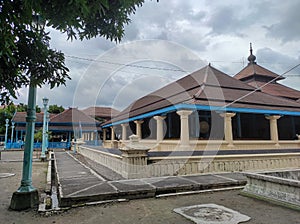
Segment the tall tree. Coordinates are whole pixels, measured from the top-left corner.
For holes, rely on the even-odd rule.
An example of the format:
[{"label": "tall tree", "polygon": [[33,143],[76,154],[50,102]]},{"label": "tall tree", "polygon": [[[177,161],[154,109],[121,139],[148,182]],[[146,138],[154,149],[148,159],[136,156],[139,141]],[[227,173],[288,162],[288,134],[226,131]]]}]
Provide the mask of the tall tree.
[{"label": "tall tree", "polygon": [[51,49],[49,44],[50,38],[42,25],[38,29],[34,24],[42,20],[46,26],[54,28],[62,32],[67,34],[68,39],[89,39],[94,37],[101,36],[114,41],[120,41],[124,33],[124,25],[130,22],[129,16],[136,11],[136,7],[141,6],[144,0],[62,0],[0,0],[0,97],[1,104],[8,103],[12,98],[17,98],[17,90],[23,86],[27,86],[31,84],[35,86],[40,86],[44,84],[49,84],[51,88],[66,83],[66,80],[70,78],[68,74],[68,69],[65,65],[65,58],[62,52]]},{"label": "tall tree", "polygon": [[61,106],[59,106],[55,104],[56,105],[50,105],[48,111],[50,113],[54,114],[58,114],[64,111],[64,108]]}]

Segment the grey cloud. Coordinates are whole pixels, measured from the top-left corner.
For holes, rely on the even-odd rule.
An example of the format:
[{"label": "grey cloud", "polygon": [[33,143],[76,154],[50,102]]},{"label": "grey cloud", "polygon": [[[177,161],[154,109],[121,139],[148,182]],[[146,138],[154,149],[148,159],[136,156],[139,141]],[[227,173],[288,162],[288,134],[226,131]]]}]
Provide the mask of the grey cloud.
[{"label": "grey cloud", "polygon": [[269,26],[265,26],[268,32],[267,33],[267,37],[272,37],[280,39],[283,42],[292,41],[296,41],[300,40],[300,27],[299,23],[300,19],[300,2],[298,1],[291,1],[292,5],[291,3],[288,8],[283,12],[281,12],[281,16],[280,21],[273,24]]},{"label": "grey cloud", "polygon": [[[299,63],[298,59],[289,56],[283,53],[279,52],[277,52],[269,48],[258,49],[256,56],[257,56],[257,63],[262,65],[276,73],[280,75],[284,73]],[[300,74],[300,68],[298,68],[294,70],[291,72]],[[286,76],[288,77],[288,73]]]},{"label": "grey cloud", "polygon": [[[281,1],[277,0],[253,1],[242,1],[236,0],[226,1],[160,0],[159,2],[153,1],[146,1],[142,7],[138,8],[136,14],[131,16],[132,23],[125,27],[125,36],[121,44],[116,44],[103,38],[81,41],[66,41],[65,35],[51,29],[51,46],[62,51],[67,55],[73,55],[84,58],[94,59],[123,64],[149,65],[155,67],[163,64],[149,64],[146,60],[154,62],[167,62],[163,65],[178,68],[191,72],[207,64],[206,59],[224,61],[212,63],[215,67],[232,75],[242,68],[242,64],[234,64],[230,61],[243,57],[239,55],[239,48],[245,49],[241,54],[247,58],[248,48],[248,42],[256,42],[261,47],[256,54],[258,63],[275,72],[280,73],[286,70],[290,64],[296,63],[299,52],[295,55],[297,43],[300,31],[297,23],[300,19],[299,6],[298,0]],[[145,94],[158,85],[149,81],[146,77],[162,76],[171,80],[175,80],[184,75],[184,73],[164,73],[152,70],[125,68],[121,65],[113,65],[97,61],[88,61],[66,57],[66,63],[70,70],[71,81],[67,81],[67,87],[61,87],[51,90],[46,86],[38,90],[39,96],[49,96],[51,102],[68,107],[72,105],[82,107],[97,104],[109,106],[113,103],[117,104],[121,107],[127,106],[134,98]],[[27,96],[22,89],[19,102],[26,102]],[[279,45],[281,50],[285,48],[294,55],[290,56],[277,50]],[[295,41],[295,43],[280,44],[280,41]],[[156,39],[143,43],[143,39]],[[231,53],[233,59],[227,59]],[[140,78],[143,82],[134,81]],[[262,48],[269,45],[270,49]],[[268,29],[262,29],[263,25]],[[225,57],[219,57],[224,53]]]},{"label": "grey cloud", "polygon": [[237,13],[235,8],[228,6],[218,8],[211,16],[209,20],[208,18],[207,25],[212,28],[211,34],[215,35],[226,34],[237,35],[241,37],[245,35],[241,32],[241,29],[245,28],[246,23],[244,18],[240,18],[235,14]]},{"label": "grey cloud", "polygon": [[136,25],[135,23],[132,23],[128,25],[125,30],[125,34],[124,37],[125,41],[129,41],[136,40],[138,38],[139,30]]}]

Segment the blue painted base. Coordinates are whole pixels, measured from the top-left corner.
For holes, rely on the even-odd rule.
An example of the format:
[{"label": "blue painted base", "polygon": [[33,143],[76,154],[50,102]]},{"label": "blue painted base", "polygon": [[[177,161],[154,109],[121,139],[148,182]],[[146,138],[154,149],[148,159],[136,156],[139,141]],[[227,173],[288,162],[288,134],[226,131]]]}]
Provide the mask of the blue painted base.
[{"label": "blue painted base", "polygon": [[36,190],[28,192],[17,192],[19,191],[14,192],[12,197],[10,207],[12,210],[16,210],[19,211],[37,207],[39,203],[39,198],[38,191]]}]

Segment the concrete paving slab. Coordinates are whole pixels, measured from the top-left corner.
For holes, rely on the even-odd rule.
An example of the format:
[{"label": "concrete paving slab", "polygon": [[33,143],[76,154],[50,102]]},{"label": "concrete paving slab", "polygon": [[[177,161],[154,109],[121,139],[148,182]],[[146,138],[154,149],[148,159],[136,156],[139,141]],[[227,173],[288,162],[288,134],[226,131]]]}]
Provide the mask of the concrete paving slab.
[{"label": "concrete paving slab", "polygon": [[117,189],[113,186],[110,184],[106,182],[100,182],[102,183],[97,183],[93,185],[90,185],[90,186],[76,192],[71,193],[69,196],[75,197],[73,196],[83,197],[81,196],[99,195],[114,195],[118,193]]},{"label": "concrete paving slab", "polygon": [[228,178],[239,181],[245,181],[246,183],[247,179],[246,177],[243,173],[233,172],[231,173],[226,173],[214,174],[217,176],[221,176],[227,178]]},{"label": "concrete paving slab", "polygon": [[141,198],[155,197],[156,188],[148,183],[138,179],[133,179],[135,180],[122,180],[109,182],[118,189],[119,195],[122,198],[128,199]]},{"label": "concrete paving slab", "polygon": [[154,186],[156,189],[156,195],[160,194],[171,193],[179,192],[187,190],[193,190],[197,189],[197,185],[195,182],[179,177],[168,177],[166,178],[157,178],[156,180],[153,178],[149,179],[151,180],[144,179],[145,182],[150,184]]},{"label": "concrete paving slab", "polygon": [[74,192],[81,191],[89,187],[99,184],[103,183],[99,181],[99,180],[97,181],[82,182],[76,181],[70,182],[69,180],[68,182],[62,181],[61,180],[60,185],[64,187],[62,187],[62,192],[64,196],[68,196],[68,195],[73,193]]},{"label": "concrete paving slab", "polygon": [[198,175],[188,176],[184,176],[184,178],[194,182],[198,183],[199,190],[205,189],[216,188],[225,187],[234,185],[238,185],[238,182],[227,179],[217,176],[210,174],[206,174],[208,175]]}]

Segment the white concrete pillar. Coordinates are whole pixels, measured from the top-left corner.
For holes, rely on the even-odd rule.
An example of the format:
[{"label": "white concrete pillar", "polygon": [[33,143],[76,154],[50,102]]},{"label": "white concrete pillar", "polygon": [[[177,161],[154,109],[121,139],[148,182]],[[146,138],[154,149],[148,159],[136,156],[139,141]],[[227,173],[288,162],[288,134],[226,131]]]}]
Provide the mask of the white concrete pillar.
[{"label": "white concrete pillar", "polygon": [[103,142],[107,141],[106,140],[106,129],[102,129],[103,131]]},{"label": "white concrete pillar", "polygon": [[128,123],[124,123],[126,124],[121,124],[122,128],[122,141],[126,141],[127,137],[127,129]]},{"label": "white concrete pillar", "polygon": [[94,134],[95,133],[91,132],[90,133],[91,138],[90,141],[93,141],[94,139]]},{"label": "white concrete pillar", "polygon": [[188,148],[190,147],[189,134],[189,129],[188,116],[193,112],[189,110],[181,110],[176,112],[179,116],[180,115],[181,126],[180,137],[180,148]]},{"label": "white concrete pillar", "polygon": [[155,121],[156,119],[157,125],[157,142],[158,142],[162,141],[164,137],[163,134],[163,120],[167,117],[163,116],[154,116]]},{"label": "white concrete pillar", "polygon": [[115,139],[115,135],[114,128],[115,127],[111,126],[111,141],[114,141]]},{"label": "white concrete pillar", "polygon": [[233,146],[233,142],[232,125],[232,117],[233,117],[237,114],[235,113],[230,113],[229,112],[220,114],[224,119],[224,129],[225,141],[227,142],[229,147],[231,147]]},{"label": "white concrete pillar", "polygon": [[273,115],[271,116],[266,116],[266,119],[268,119],[270,123],[270,134],[271,140],[275,142],[276,146],[279,146],[278,129],[277,124],[277,120],[282,116],[278,115]]},{"label": "white concrete pillar", "polygon": [[144,121],[142,120],[138,120],[133,122],[136,124],[136,135],[140,138],[138,139],[142,139],[142,127],[141,126]]}]

